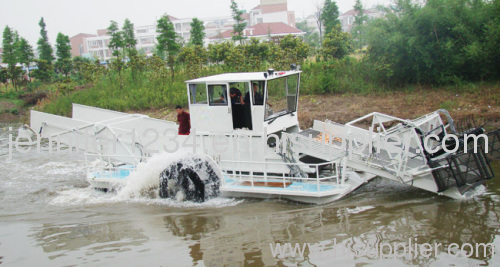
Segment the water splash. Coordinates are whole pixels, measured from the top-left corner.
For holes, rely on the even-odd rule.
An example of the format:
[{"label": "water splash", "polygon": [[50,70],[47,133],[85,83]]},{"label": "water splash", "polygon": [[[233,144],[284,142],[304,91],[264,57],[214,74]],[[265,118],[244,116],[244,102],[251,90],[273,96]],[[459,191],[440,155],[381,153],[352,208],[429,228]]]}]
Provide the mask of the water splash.
[{"label": "water splash", "polygon": [[[174,199],[161,199],[158,194],[159,178],[160,174],[165,168],[171,164],[179,162],[189,165],[193,163],[193,155],[184,151],[173,154],[164,153],[155,155],[144,162],[139,163],[135,171],[131,173],[126,184],[122,187],[116,189],[116,192],[106,193],[95,190],[89,186],[86,188],[65,188],[59,191],[56,197],[50,201],[50,205],[73,205],[123,203],[135,203],[171,206],[185,208],[220,207],[224,207],[237,205],[244,201],[227,198],[223,198],[217,197],[202,203],[197,203],[186,201],[178,201]],[[199,177],[204,180],[203,174]]]},{"label": "water splash", "polygon": [[235,206],[245,201],[241,199],[239,200],[228,198],[214,198],[202,203],[198,203],[186,201],[182,202],[171,199],[152,198],[145,196],[138,196],[127,198],[116,193],[106,193],[98,191],[89,187],[87,188],[73,188],[60,191],[55,198],[52,199],[49,203],[50,205],[59,206],[71,206],[92,205],[115,204],[124,204],[131,203],[149,205],[156,205],[180,208],[219,208]]},{"label": "water splash", "polygon": [[[130,198],[149,196],[154,198],[158,198],[158,189],[160,173],[166,168],[172,164],[175,164],[179,162],[187,166],[195,166],[194,155],[184,151],[173,154],[163,153],[153,156],[145,162],[140,163],[135,171],[129,176],[127,184],[123,188],[119,188],[117,196],[125,199]],[[203,180],[208,178],[204,171],[202,169],[199,177]],[[223,176],[219,173],[218,173],[219,177]]]}]

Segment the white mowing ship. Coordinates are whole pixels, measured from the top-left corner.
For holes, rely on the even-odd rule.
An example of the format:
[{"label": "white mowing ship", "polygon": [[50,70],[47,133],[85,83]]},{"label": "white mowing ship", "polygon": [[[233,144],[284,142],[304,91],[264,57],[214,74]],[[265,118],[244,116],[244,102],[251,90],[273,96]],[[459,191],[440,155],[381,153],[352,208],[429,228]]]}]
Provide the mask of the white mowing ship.
[{"label": "white mowing ship", "polygon": [[[303,130],[298,125],[300,72],[294,68],[290,71],[274,71],[246,73],[227,73],[186,81],[192,132],[189,136],[177,135],[178,125],[173,122],[151,118],[138,114],[130,114],[73,104],[72,119],[31,110],[31,128],[43,138],[60,139],[71,147],[86,150],[88,158],[88,180],[93,188],[108,190],[123,186],[138,164],[161,152],[178,153],[181,148],[190,151],[189,158],[166,164],[158,175],[158,193],[161,198],[170,197],[201,202],[216,196],[230,197],[281,198],[306,203],[322,204],[334,201],[350,193],[363,184],[378,176],[453,198],[463,198],[473,189],[494,176],[483,148],[472,138],[464,141],[463,136],[467,133],[482,133],[482,129],[478,128],[459,133],[454,127],[452,119],[445,110],[439,110],[413,120],[402,119],[375,112],[345,124],[315,120],[312,128]],[[498,152],[498,130],[488,133],[490,152]],[[479,148],[477,154],[469,151],[474,145]],[[458,138],[443,138],[447,135],[453,135]]]}]

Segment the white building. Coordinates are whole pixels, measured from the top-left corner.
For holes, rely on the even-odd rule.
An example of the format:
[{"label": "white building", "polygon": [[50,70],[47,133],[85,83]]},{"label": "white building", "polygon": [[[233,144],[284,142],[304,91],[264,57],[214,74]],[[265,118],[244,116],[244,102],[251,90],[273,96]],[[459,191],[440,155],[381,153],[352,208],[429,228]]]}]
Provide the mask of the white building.
[{"label": "white building", "polygon": [[235,24],[235,20],[231,17],[212,17],[204,20],[205,22],[204,27],[205,25],[205,37],[207,38],[211,38],[217,36],[226,31],[232,29],[234,24]]},{"label": "white building", "polygon": [[262,23],[276,23],[280,22],[286,24],[290,26],[295,27],[295,11],[288,11],[287,6],[287,0],[261,0],[259,5],[252,9],[248,14],[249,26],[253,26]]},{"label": "white building", "polygon": [[319,29],[317,21],[318,21],[316,15],[309,15],[308,17],[300,19],[296,19],[300,22],[305,22],[307,27],[307,28],[311,29],[310,31],[314,32],[318,32],[319,34]]},{"label": "white building", "polygon": [[[246,28],[243,32],[243,36],[247,38],[254,38],[265,41],[277,42],[284,37],[289,35],[296,36],[301,36],[305,34],[305,32],[281,22],[275,22],[271,23],[260,23]],[[233,28],[228,30],[215,37],[210,38],[209,43],[216,43],[228,41],[232,39]]]},{"label": "white building", "polygon": [[[97,30],[97,35],[89,34],[79,34],[70,38],[72,49],[72,56],[80,56],[96,58],[105,61],[112,58],[112,52],[108,47],[110,39],[106,29]],[[156,44],[156,39],[158,35],[156,31],[156,25],[148,25],[134,27],[137,43],[136,47],[139,53],[150,57],[154,52]],[[233,28],[234,20],[230,17],[213,17],[215,18],[202,19],[204,22],[206,38],[212,37]],[[181,42],[185,43],[189,42],[191,35],[190,31],[191,29],[192,18],[186,18],[180,19],[170,16],[169,17],[170,21],[174,24],[174,28],[179,37]]]},{"label": "white building", "polygon": [[83,43],[84,49],[87,53],[80,56],[88,56],[102,60],[109,60],[112,56],[111,51],[108,46],[111,36],[107,35],[105,28],[104,30],[98,30],[97,36],[83,38]]},{"label": "white building", "polygon": [[156,32],[156,26],[154,25],[149,25],[147,26],[140,26],[135,28],[135,35],[137,42],[137,43],[136,47],[139,53],[143,53],[147,55],[151,55],[153,53],[155,45],[157,33]]},{"label": "white building", "polygon": [[[261,0],[259,5],[247,13],[243,13],[243,18],[247,23],[246,36],[260,37],[265,35],[282,36],[289,34],[300,35],[304,33],[295,28],[295,12],[287,10],[287,0]],[[97,31],[97,35],[87,34],[79,34],[70,38],[73,56],[85,56],[99,59],[103,61],[109,60],[113,56],[108,46],[110,39],[105,28]],[[204,22],[205,30],[205,44],[218,40],[228,39],[227,36],[233,28],[235,21],[230,15],[226,17],[216,17],[200,19]],[[154,52],[157,38],[156,25],[149,25],[135,27],[135,34],[137,41],[137,49],[139,53],[150,57]],[[191,35],[190,31],[191,29],[192,18],[183,18],[181,19],[169,16],[170,21],[174,24],[174,28],[183,43],[189,42]]]},{"label": "white building", "polygon": [[[338,16],[342,27],[343,32],[351,32],[352,29],[354,25],[355,17],[358,13],[358,12],[353,9],[350,10]],[[374,9],[365,9],[367,10],[363,10],[364,17],[365,15],[367,19],[368,20],[379,18],[384,16],[384,13],[378,10]]]}]

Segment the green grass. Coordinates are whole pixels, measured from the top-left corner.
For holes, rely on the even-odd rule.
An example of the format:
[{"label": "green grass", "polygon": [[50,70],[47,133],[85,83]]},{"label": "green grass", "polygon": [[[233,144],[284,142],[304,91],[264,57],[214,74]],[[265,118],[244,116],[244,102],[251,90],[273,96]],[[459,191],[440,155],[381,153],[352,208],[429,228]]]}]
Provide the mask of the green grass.
[{"label": "green grass", "polygon": [[301,78],[301,83],[302,93],[307,94],[326,94],[333,93],[338,94],[345,93],[366,94],[388,90],[381,83],[377,82],[379,73],[372,65],[365,61],[349,57],[340,60],[328,62],[310,63],[305,64],[302,69],[304,72]]},{"label": "green grass", "polygon": [[440,108],[448,110],[452,110],[458,107],[458,103],[456,101],[452,100],[447,100],[443,102],[440,106]]},{"label": "green grass", "polygon": [[67,91],[61,94],[61,90],[49,97],[49,99],[42,104],[42,111],[55,114],[69,116],[71,111],[71,103],[75,103],[120,111],[133,110],[140,110],[170,106],[174,106],[178,104],[185,105],[187,101],[186,87],[183,75],[178,75],[172,83],[170,77],[159,77],[154,73],[146,73],[138,74],[134,77],[129,73],[124,73],[123,83],[120,84],[118,75],[111,75],[102,77],[96,81],[93,87],[82,90]]},{"label": "green grass", "polygon": [[[154,109],[187,104],[187,96],[185,80],[196,78],[193,74],[189,73],[183,69],[178,70],[174,79],[172,81],[169,70],[163,69],[156,71],[147,71],[136,73],[134,76],[129,68],[122,73],[121,82],[119,75],[115,72],[111,72],[95,80],[94,84],[91,88],[83,90],[73,90],[59,84],[57,91],[41,106],[42,111],[65,116],[70,115],[71,103],[75,103],[120,111]],[[379,85],[370,81],[373,72],[366,63],[353,59],[347,59],[326,63],[308,63],[303,66],[303,72],[301,84],[302,92],[304,94],[347,93],[345,92],[364,94],[384,90]],[[204,68],[198,76],[205,76],[220,73],[227,71],[219,66],[212,66]]]},{"label": "green grass", "polygon": [[[49,97],[35,108],[49,113],[67,116],[71,115],[71,103],[75,103],[120,111],[172,108],[176,105],[187,105],[187,92],[185,80],[226,72],[227,68],[220,65],[212,66],[206,66],[196,75],[186,71],[186,67],[178,66],[175,77],[171,80],[170,71],[164,67],[154,70],[146,70],[133,74],[131,69],[126,69],[120,77],[116,72],[109,70],[99,77],[94,77],[90,85],[83,89],[75,81],[68,83],[61,82],[46,84],[37,89],[49,92]],[[412,84],[401,87],[397,87],[390,82],[390,76],[387,72],[367,61],[350,57],[344,59],[327,62],[307,62],[302,66],[301,87],[301,95],[348,94],[363,95],[380,94],[397,91],[405,92],[411,94],[417,91],[424,94],[430,90],[444,90],[449,92],[490,94],[489,99],[499,99],[498,93],[488,93],[485,87],[499,88],[497,83],[489,85],[481,83],[464,82],[457,84],[441,87],[425,86],[417,84]],[[460,105],[452,100],[446,100],[439,107],[447,109],[455,109]],[[404,99],[409,105],[415,104],[416,100],[409,97]],[[10,91],[8,97],[17,99],[18,93]]]}]

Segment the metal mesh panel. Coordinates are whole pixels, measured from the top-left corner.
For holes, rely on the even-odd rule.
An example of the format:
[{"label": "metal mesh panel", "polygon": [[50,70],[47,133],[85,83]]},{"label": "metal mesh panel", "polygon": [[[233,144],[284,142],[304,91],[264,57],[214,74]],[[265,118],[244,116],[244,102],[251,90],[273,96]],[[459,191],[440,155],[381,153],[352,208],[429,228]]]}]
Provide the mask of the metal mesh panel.
[{"label": "metal mesh panel", "polygon": [[488,138],[488,152],[487,156],[492,159],[500,159],[500,127],[498,130],[492,131],[487,134]]},{"label": "metal mesh panel", "polygon": [[476,154],[473,149],[469,149],[467,153],[459,152],[457,154],[451,155],[443,159],[429,162],[429,166],[434,169],[432,172],[434,179],[438,187],[438,193],[453,187],[457,187],[462,194],[486,180],[493,178],[494,175],[488,160],[482,148],[478,148],[478,152]]}]

